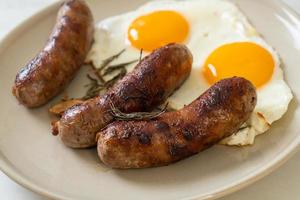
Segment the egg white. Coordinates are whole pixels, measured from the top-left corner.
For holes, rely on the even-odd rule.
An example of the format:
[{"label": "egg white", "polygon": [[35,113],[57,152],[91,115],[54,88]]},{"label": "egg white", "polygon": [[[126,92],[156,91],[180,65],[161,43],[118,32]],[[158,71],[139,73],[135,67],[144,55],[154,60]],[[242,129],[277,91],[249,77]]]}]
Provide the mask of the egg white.
[{"label": "egg white", "polygon": [[[127,50],[113,63],[122,63],[137,59],[141,50],[132,47],[127,39],[127,31],[131,22],[139,16],[159,10],[172,10],[176,11],[184,16],[190,25],[190,32],[188,37],[184,43],[188,46],[192,53],[194,58],[191,75],[182,86],[167,100],[172,108],[179,109],[190,103],[203,93],[210,86],[202,76],[200,70],[206,59],[214,49],[226,43],[250,41],[259,44],[271,53],[275,62],[274,72],[271,79],[264,86],[257,89],[257,105],[251,117],[240,131],[225,139],[220,143],[228,145],[240,145],[238,146],[253,144],[256,135],[263,133],[268,130],[273,122],[281,118],[283,114],[287,111],[288,105],[293,96],[290,89],[283,79],[283,72],[280,67],[281,63],[277,52],[269,45],[265,41],[259,34],[235,4],[224,0],[187,0],[183,1],[169,0],[153,1],[146,4],[134,11],[105,19],[97,24],[94,38],[95,41],[86,61],[92,61],[96,66],[100,66],[103,60],[117,53],[123,49]],[[129,72],[133,68],[134,64],[128,67]],[[147,55],[150,52],[144,52],[143,56]]]}]

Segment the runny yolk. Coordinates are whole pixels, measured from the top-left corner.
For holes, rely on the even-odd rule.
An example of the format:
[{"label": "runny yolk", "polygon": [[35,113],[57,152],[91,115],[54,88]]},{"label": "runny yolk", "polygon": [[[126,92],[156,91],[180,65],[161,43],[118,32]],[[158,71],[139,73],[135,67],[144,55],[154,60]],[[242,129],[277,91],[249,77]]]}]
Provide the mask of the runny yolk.
[{"label": "runny yolk", "polygon": [[165,45],[172,42],[182,43],[186,38],[188,34],[189,30],[189,25],[185,18],[180,14],[174,11],[164,10],[162,11],[158,11],[145,15],[139,17],[134,20],[129,27],[128,32],[128,39],[132,45],[138,49],[142,49],[147,51],[151,51],[157,48]]},{"label": "runny yolk", "polygon": [[268,82],[271,78],[273,73],[275,63],[272,56],[270,52],[264,48],[254,43],[248,42],[237,42],[235,43],[227,44],[220,47],[215,50],[211,53],[207,59],[203,68],[202,73],[205,78],[209,84],[213,84],[218,81],[222,79],[227,78],[234,76],[244,77],[253,83],[255,87],[259,87],[263,85]]}]

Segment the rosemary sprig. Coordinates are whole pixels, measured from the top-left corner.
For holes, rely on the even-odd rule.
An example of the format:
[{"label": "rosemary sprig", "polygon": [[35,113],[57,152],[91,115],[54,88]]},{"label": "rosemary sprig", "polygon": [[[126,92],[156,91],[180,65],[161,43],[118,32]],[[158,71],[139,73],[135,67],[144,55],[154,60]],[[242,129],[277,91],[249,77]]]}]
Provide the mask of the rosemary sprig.
[{"label": "rosemary sprig", "polygon": [[99,72],[98,74],[98,69],[97,69],[92,61],[88,63],[85,63],[88,65],[92,68],[94,73],[97,77],[101,83],[105,83],[105,81],[101,75],[100,74]]},{"label": "rosemary sprig", "polygon": [[[125,52],[125,48],[117,54],[108,58],[103,61],[99,68],[96,67],[93,62],[85,63],[93,69],[94,74],[93,78],[91,75],[87,74],[87,78],[89,79],[90,83],[84,86],[88,88],[85,95],[81,98],[68,98],[67,95],[58,103],[49,109],[50,112],[57,115],[61,115],[64,111],[73,105],[83,102],[85,100],[98,96],[102,92],[106,90],[110,87],[114,85],[116,81],[117,81],[126,75],[127,71],[126,67],[129,65],[141,60],[142,56],[142,49],[141,51],[139,60],[135,60],[128,62],[112,65],[110,65],[112,61],[118,58],[121,54]],[[115,75],[110,78],[111,79],[105,78],[109,75]]]},{"label": "rosemary sprig", "polygon": [[[129,65],[134,63],[138,61],[139,60],[134,60],[129,62],[121,63],[113,65],[110,65],[112,61],[118,58],[121,54],[125,52],[124,48],[123,50],[116,54],[104,60],[99,68],[96,68],[92,62],[88,63],[92,68],[94,72],[97,77],[97,79],[93,78],[92,77],[88,75],[90,82],[87,86],[88,87],[89,87],[83,99],[87,99],[92,98],[99,95],[100,93],[101,92],[106,90],[110,87],[114,85],[114,83],[126,75],[127,71],[126,67]],[[113,74],[111,73],[115,73],[115,75],[109,79],[107,80],[106,76]]]},{"label": "rosemary sprig", "polygon": [[104,83],[98,83],[100,82],[96,79],[92,77],[88,74],[87,76],[90,81],[90,83],[84,86],[88,87],[88,89],[85,96],[81,98],[84,100],[88,100],[86,99],[92,98],[98,95],[101,90],[103,90],[104,87],[105,89],[105,85],[102,84]]},{"label": "rosemary sprig", "polygon": [[125,67],[138,61],[139,60],[134,60],[129,62],[123,63],[122,63],[114,65],[109,66],[104,69],[103,76],[105,76],[117,70],[123,69]]},{"label": "rosemary sprig", "polygon": [[107,89],[114,85],[118,80],[122,78],[126,75],[127,71],[125,68],[121,68],[123,69],[120,69],[120,72],[105,83],[105,85],[106,89]]},{"label": "rosemary sprig", "polygon": [[168,102],[161,110],[152,112],[139,112],[125,113],[121,111],[117,108],[115,106],[112,102],[110,102],[111,112],[112,115],[115,119],[120,120],[126,121],[131,120],[147,120],[155,118],[159,116],[166,111],[168,104]]},{"label": "rosemary sprig", "polygon": [[140,50],[139,63],[142,59],[143,51],[143,48],[141,48]]},{"label": "rosemary sprig", "polygon": [[114,60],[118,58],[119,56],[125,52],[125,49],[122,50],[118,53],[104,60],[101,65],[99,69],[98,70],[98,71],[102,71],[102,69],[103,69],[107,66]]}]

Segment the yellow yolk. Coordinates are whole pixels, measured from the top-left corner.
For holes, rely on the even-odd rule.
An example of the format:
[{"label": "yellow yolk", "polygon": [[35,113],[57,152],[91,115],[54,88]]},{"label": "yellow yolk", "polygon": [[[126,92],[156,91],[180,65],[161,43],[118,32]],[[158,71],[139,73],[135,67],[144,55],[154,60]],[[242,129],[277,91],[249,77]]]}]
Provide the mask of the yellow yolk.
[{"label": "yellow yolk", "polygon": [[208,83],[213,84],[218,81],[222,79],[227,78],[234,76],[238,76],[243,77],[251,81],[257,88],[261,86],[270,80],[272,76],[275,64],[272,56],[270,52],[264,48],[254,43],[248,42],[238,42],[224,45],[218,48],[213,52],[209,56],[203,68],[202,73]]},{"label": "yellow yolk", "polygon": [[180,14],[176,12],[172,11],[158,11],[139,17],[132,22],[128,30],[128,38],[132,46],[137,47],[135,48],[142,49],[147,51],[151,51],[157,48],[165,45],[169,43],[174,42],[180,43],[185,40],[188,34],[189,30],[189,25],[185,18]]}]

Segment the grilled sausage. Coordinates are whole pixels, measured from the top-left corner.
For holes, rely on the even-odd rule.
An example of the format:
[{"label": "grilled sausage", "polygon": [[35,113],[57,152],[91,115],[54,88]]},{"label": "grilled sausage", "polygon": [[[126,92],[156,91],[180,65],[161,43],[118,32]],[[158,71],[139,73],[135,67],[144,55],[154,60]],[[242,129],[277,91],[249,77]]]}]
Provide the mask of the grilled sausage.
[{"label": "grilled sausage", "polygon": [[198,98],[189,105],[178,111],[164,113],[157,118],[149,121],[116,121],[109,125],[101,132],[97,135],[98,139],[98,154],[101,160],[107,165],[113,168],[140,168],[162,166],[175,162],[197,153],[217,143],[222,139],[237,131],[244,122],[248,119],[256,104],[256,94],[255,89],[250,82],[242,78],[236,78],[225,79],[215,84]]},{"label": "grilled sausage", "polygon": [[156,50],[139,62],[132,72],[129,73],[119,81],[105,94],[70,108],[64,114],[60,120],[54,125],[53,130],[58,130],[58,134],[65,145],[75,148],[82,148],[96,146],[96,133],[113,120],[111,113],[110,103],[112,103],[119,109],[124,112],[148,111],[163,103],[169,95],[183,83],[190,74],[192,61],[192,56],[190,52],[184,45],[176,44],[170,44]]},{"label": "grilled sausage", "polygon": [[93,20],[91,12],[85,3],[80,0],[69,0],[62,5],[59,11],[56,24],[43,50],[34,58],[17,74],[13,88],[13,93],[19,101],[22,104],[28,107],[37,107],[46,103],[64,89],[66,85],[70,82],[83,63],[92,43],[93,35]]}]

